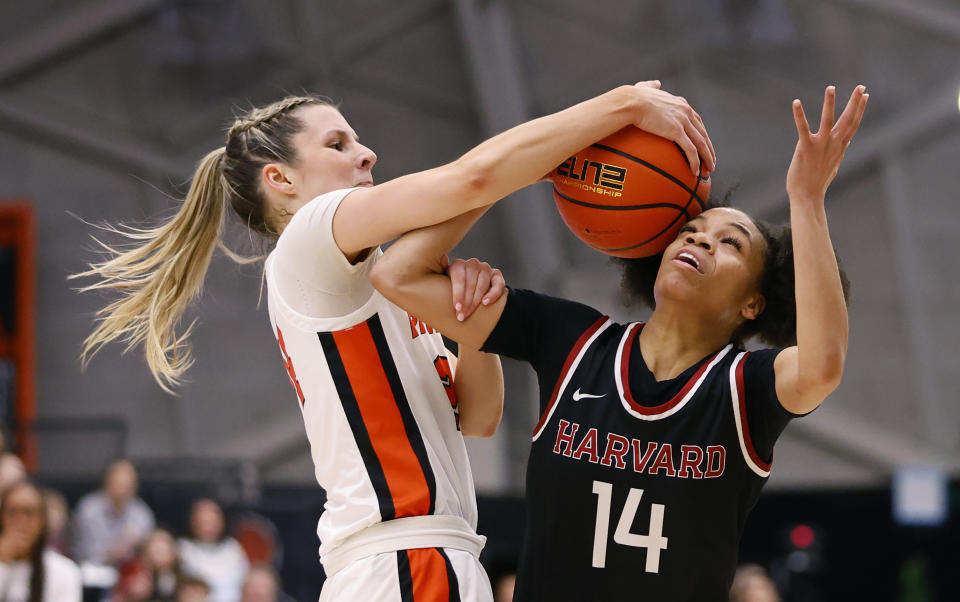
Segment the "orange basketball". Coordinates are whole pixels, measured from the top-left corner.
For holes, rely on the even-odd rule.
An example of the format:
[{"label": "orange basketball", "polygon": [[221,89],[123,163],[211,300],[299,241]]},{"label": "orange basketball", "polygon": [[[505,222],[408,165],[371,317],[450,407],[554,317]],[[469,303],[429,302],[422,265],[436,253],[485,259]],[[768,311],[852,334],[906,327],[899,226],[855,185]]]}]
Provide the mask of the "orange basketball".
[{"label": "orange basketball", "polygon": [[629,126],[584,149],[560,165],[552,174],[554,198],[563,220],[573,233],[592,248],[610,255],[629,258],[645,257],[662,252],[675,238],[681,226],[703,210],[710,193],[710,177],[696,177],[691,172],[686,157],[676,143],[633,127]]}]

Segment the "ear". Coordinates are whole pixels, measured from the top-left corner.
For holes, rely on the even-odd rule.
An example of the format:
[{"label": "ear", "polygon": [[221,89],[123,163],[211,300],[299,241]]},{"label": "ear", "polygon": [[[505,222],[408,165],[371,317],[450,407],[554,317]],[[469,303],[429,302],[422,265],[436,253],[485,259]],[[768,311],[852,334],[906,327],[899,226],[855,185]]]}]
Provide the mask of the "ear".
[{"label": "ear", "polygon": [[754,320],[765,310],[765,299],[763,295],[758,292],[747,299],[746,303],[741,308],[740,313],[742,317],[748,320]]},{"label": "ear", "polygon": [[269,190],[273,190],[284,195],[291,195],[295,194],[295,188],[294,179],[289,167],[278,163],[268,163],[262,167],[262,180],[265,187]]}]

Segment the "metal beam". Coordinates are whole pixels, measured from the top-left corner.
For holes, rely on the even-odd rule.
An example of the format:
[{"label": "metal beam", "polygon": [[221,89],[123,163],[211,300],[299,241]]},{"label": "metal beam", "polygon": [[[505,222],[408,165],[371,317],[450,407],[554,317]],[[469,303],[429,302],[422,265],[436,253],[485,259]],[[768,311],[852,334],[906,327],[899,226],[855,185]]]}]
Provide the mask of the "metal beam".
[{"label": "metal beam", "polygon": [[342,43],[334,46],[334,64],[342,64],[361,59],[371,52],[381,50],[394,39],[429,20],[448,11],[446,0],[429,0],[418,5],[411,2],[400,2],[392,3],[393,11],[386,14],[379,14],[376,19],[367,20],[364,27],[348,36],[342,36]]},{"label": "metal beam", "polygon": [[891,151],[884,156],[882,163],[885,207],[891,227],[891,242],[894,260],[894,268],[901,307],[900,318],[905,321],[907,357],[912,366],[903,375],[911,380],[911,387],[916,396],[912,403],[926,434],[928,443],[934,445],[938,442],[952,442],[956,435],[954,423],[943,419],[944,414],[937,411],[940,400],[935,391],[934,355],[937,351],[931,343],[932,336],[930,331],[932,318],[923,308],[920,293],[925,290],[920,276],[923,260],[919,243],[922,239],[916,228],[915,208],[911,206],[912,188],[903,160]]},{"label": "metal beam", "polygon": [[[524,76],[521,70],[509,19],[504,2],[497,0],[455,0],[456,15],[472,77],[483,129],[487,136],[491,136],[532,118]],[[557,233],[550,225],[555,221],[552,214],[553,201],[544,188],[527,187],[511,195],[513,199],[505,203],[501,210],[507,218],[504,226],[509,232],[517,257],[522,258],[525,285],[543,288],[561,269],[564,252]]]},{"label": "metal beam", "polygon": [[461,96],[449,93],[441,88],[427,86],[405,78],[376,74],[365,71],[344,69],[337,74],[337,82],[340,86],[382,99],[396,105],[406,107],[436,117],[446,118],[460,123],[472,121],[474,114],[472,108]]},{"label": "metal beam", "polygon": [[151,15],[172,0],[99,0],[83,3],[36,27],[28,27],[23,34],[0,47],[0,86],[7,85],[26,76],[72,51],[122,27]]},{"label": "metal beam", "polygon": [[[532,118],[525,79],[521,70],[505,2],[500,0],[454,0],[456,18],[485,134],[493,135]],[[562,270],[564,253],[558,232],[554,228],[553,201],[543,187],[528,187],[513,194],[496,209],[496,214],[485,219],[501,218],[501,226],[508,234],[514,257],[520,259],[518,281],[534,289],[549,290]],[[507,430],[502,457],[507,459],[505,483],[512,483],[517,490],[523,482],[530,432],[534,421],[529,412],[538,396],[536,383],[526,370],[517,365],[508,363],[505,367],[511,399],[505,404],[503,428]]]},{"label": "metal beam", "polygon": [[181,179],[190,173],[191,163],[153,150],[147,144],[121,135],[108,134],[99,129],[95,131],[83,128],[74,121],[63,122],[33,113],[0,97],[0,129],[21,137],[32,143],[44,144],[64,153],[80,157],[106,168],[128,174],[132,173],[151,179],[158,185],[168,182],[170,178]]},{"label": "metal beam", "polygon": [[[956,39],[960,39],[960,13],[954,8],[933,5],[922,0],[839,0],[839,3],[864,11],[872,12],[883,18],[890,19],[898,24],[909,23],[920,28]],[[830,0],[829,4],[834,4],[834,0]]]},{"label": "metal beam", "polygon": [[[945,124],[960,121],[957,106],[957,89],[955,85],[948,85],[939,91],[924,97],[921,102],[910,104],[908,108],[890,117],[883,124],[869,129],[858,135],[848,151],[834,184],[859,173],[882,157],[925,135],[937,136],[946,130]],[[745,193],[736,199],[737,206],[751,214],[766,220],[778,220],[785,216],[788,208],[784,180],[785,172],[775,174],[765,181],[755,186],[745,187]]]},{"label": "metal beam", "polygon": [[294,21],[290,26],[297,32],[299,51],[294,60],[301,71],[300,78],[309,88],[315,87],[328,97],[334,98],[339,94],[333,72],[331,35],[337,26],[332,15],[321,13],[320,4],[313,0],[296,0],[294,17]]},{"label": "metal beam", "polygon": [[937,466],[953,474],[960,474],[960,460],[955,453],[951,454],[872,423],[864,418],[833,407],[824,408],[790,424],[788,433],[792,436],[805,440],[819,447],[830,449],[864,466],[882,470],[891,475],[898,467],[906,465],[920,465]]}]

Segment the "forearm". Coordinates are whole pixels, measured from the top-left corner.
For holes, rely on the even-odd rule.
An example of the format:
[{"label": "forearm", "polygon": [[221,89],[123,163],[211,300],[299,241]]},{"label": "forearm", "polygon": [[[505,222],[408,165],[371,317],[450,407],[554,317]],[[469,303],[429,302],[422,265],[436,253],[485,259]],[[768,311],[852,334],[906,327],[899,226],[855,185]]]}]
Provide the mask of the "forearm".
[{"label": "forearm", "polygon": [[799,383],[814,383],[831,389],[837,385],[842,374],[848,341],[848,318],[836,256],[830,238],[822,199],[816,202],[791,198],[790,207],[796,285],[798,376]]},{"label": "forearm", "polygon": [[357,190],[346,197],[337,210],[333,223],[334,236],[339,247],[347,257],[416,229],[439,224],[475,209],[487,207],[513,192],[539,180],[581,149],[629,125],[672,140],[683,150],[694,173],[700,169],[700,156],[705,157],[707,171],[715,167],[714,154],[701,118],[683,99],[659,90],[659,82],[642,82],[634,86],[622,86],[569,108],[516,126],[482,143],[456,160],[440,167],[400,177],[376,186]]},{"label": "forearm", "polygon": [[634,122],[642,104],[642,97],[635,86],[621,86],[602,95],[590,99],[556,113],[526,122],[489,139],[463,155],[456,163],[472,166],[471,173],[480,174],[479,191],[482,197],[477,206],[484,206],[492,203],[520,188],[536,182],[576,152]]},{"label": "forearm", "polygon": [[389,300],[414,315],[426,321],[445,335],[472,349],[478,349],[496,323],[505,302],[505,296],[488,306],[480,306],[472,316],[462,323],[458,320],[450,299],[451,285],[443,266],[443,258],[463,237],[487,209],[476,209],[470,212],[437,225],[407,233],[391,245],[374,267],[370,276],[372,284]]},{"label": "forearm", "polygon": [[489,437],[493,435],[501,420],[504,395],[503,375],[499,355],[483,353],[461,344],[455,379],[455,386],[458,402],[461,429],[464,436],[479,437]]}]

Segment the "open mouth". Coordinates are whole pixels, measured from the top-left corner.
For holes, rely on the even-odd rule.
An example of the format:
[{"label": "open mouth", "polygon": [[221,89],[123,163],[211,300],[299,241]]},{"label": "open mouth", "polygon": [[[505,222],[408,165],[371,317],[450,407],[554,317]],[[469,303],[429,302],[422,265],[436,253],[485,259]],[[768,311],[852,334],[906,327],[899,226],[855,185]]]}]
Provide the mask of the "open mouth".
[{"label": "open mouth", "polygon": [[702,273],[699,260],[692,253],[685,251],[680,251],[673,260],[692,266],[698,272]]}]

